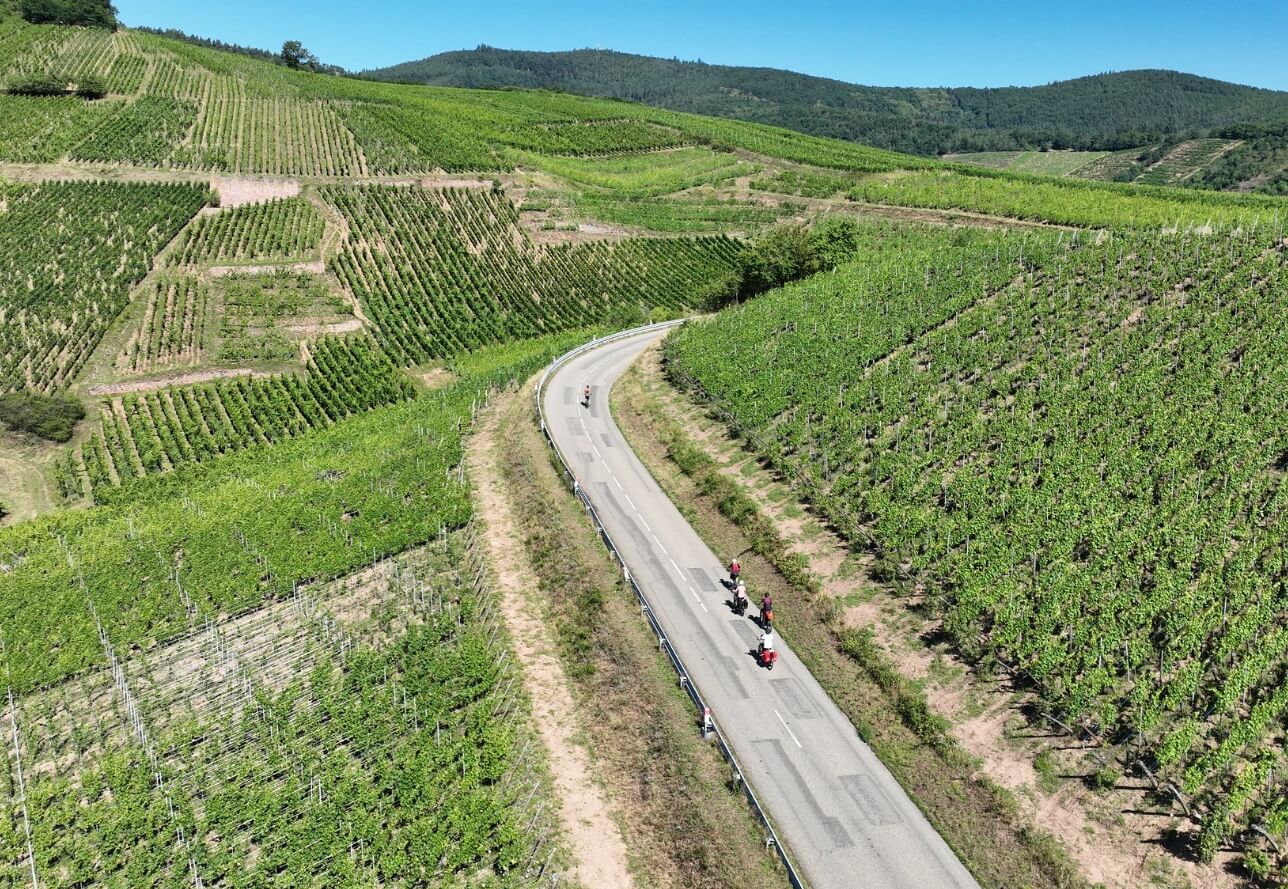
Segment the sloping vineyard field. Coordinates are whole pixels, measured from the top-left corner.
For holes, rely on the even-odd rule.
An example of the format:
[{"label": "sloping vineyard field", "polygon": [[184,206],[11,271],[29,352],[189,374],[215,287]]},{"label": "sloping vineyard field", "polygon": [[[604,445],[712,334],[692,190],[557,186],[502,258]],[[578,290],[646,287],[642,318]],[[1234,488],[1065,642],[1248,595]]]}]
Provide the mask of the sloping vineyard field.
[{"label": "sloping vineyard field", "polygon": [[[1283,842],[1288,805],[1282,760],[1288,702],[1288,580],[1284,544],[1288,537],[1288,368],[1285,364],[1288,261],[1284,242],[1260,229],[1205,236],[1146,233],[1064,243],[1044,256],[1026,247],[1025,268],[987,274],[966,288],[942,287],[943,279],[993,267],[1006,248],[985,244],[954,261],[943,253],[857,262],[684,329],[667,347],[675,377],[698,386],[731,414],[774,462],[800,477],[824,512],[854,536],[874,534],[887,576],[924,590],[957,644],[974,659],[1019,667],[1058,717],[1099,737],[1123,769],[1152,774],[1164,797],[1184,800],[1196,851],[1205,859],[1255,825]],[[921,267],[928,290],[909,285]]]},{"label": "sloping vineyard field", "polygon": [[1084,180],[1058,180],[1008,177],[981,169],[978,175],[963,175],[933,170],[895,174],[863,180],[848,193],[852,199],[875,203],[967,211],[1080,226],[1149,228],[1264,225],[1277,225],[1283,218],[1282,202],[1272,198],[1227,195],[1195,190],[1171,189],[1142,190],[1105,183],[1092,184]]},{"label": "sloping vineyard field", "polygon": [[134,372],[147,372],[160,368],[195,364],[204,353],[209,328],[213,325],[207,289],[198,279],[183,277],[163,277],[156,280],[148,294],[143,316],[119,359],[120,365]]},{"label": "sloping vineyard field", "polygon": [[0,392],[28,388],[49,393],[65,387],[73,379],[113,321],[128,304],[130,289],[147,273],[155,256],[210,198],[206,189],[184,185],[156,184],[48,183],[7,189],[0,227]]},{"label": "sloping vineyard field", "polygon": [[527,883],[550,866],[533,748],[520,727],[524,709],[471,531],[457,531],[338,583],[296,588],[290,597],[220,620],[194,607],[186,636],[140,655],[104,636],[100,643],[114,670],[97,669],[20,697],[5,712],[6,727],[21,740],[10,757],[0,803],[0,881],[14,885],[36,873],[41,885],[69,887],[93,883],[153,885],[456,885],[477,880],[482,869],[496,887]]},{"label": "sloping vineyard field", "polygon": [[146,475],[167,472],[188,463],[202,462],[256,445],[274,444],[317,428],[327,427],[352,415],[414,397],[414,386],[371,341],[357,337],[346,340],[324,339],[313,345],[306,378],[285,375],[251,379],[243,378],[119,397],[102,405],[101,426],[78,451],[76,469],[84,471],[92,493]]},{"label": "sloping vineyard field", "polygon": [[91,132],[117,112],[120,107],[118,102],[107,100],[92,103],[62,98],[40,98],[0,94],[0,159],[20,163],[49,163],[64,157]]},{"label": "sloping vineyard field", "polygon": [[[397,553],[432,536],[440,526],[459,527],[469,518],[468,492],[459,479],[461,430],[485,395],[484,381],[469,381],[353,417],[268,448],[257,448],[134,482],[126,488],[96,491],[104,505],[88,510],[65,512],[0,530],[0,619],[14,690],[23,693],[105,662],[92,616],[84,604],[88,589],[111,638],[121,646],[150,646],[184,632],[190,605],[210,614],[233,612],[288,593],[298,581],[339,576],[369,562],[373,553]],[[511,370],[520,375],[531,372],[547,355],[528,355]],[[65,545],[75,543],[71,561]]]},{"label": "sloping vineyard field", "polygon": [[166,165],[173,152],[173,147],[188,131],[197,115],[197,107],[191,102],[145,95],[136,101],[118,106],[118,110],[97,127],[70,152],[73,160],[108,162],[127,162],[135,165],[157,167]]},{"label": "sloping vineyard field", "polygon": [[1038,175],[1061,176],[1078,175],[1081,169],[1104,158],[1109,152],[1056,150],[1052,151],[1007,151],[983,152],[944,156],[944,160]]},{"label": "sloping vineyard field", "polygon": [[519,154],[516,159],[523,165],[531,165],[543,169],[579,186],[606,190],[621,198],[664,195],[706,184],[720,183],[737,177],[755,174],[760,168],[731,154],[715,152],[703,147],[690,147],[677,150],[587,158],[546,157],[527,153]]},{"label": "sloping vineyard field", "polygon": [[[0,650],[10,691],[3,729],[13,741],[0,794],[0,882],[77,885],[531,885],[560,867],[543,812],[543,771],[522,726],[525,705],[468,525],[473,512],[462,466],[462,432],[494,383],[525,377],[569,343],[552,340],[496,348],[458,384],[417,395],[372,342],[357,338],[315,343],[309,376],[171,389],[116,400],[109,419],[83,448],[101,505],[0,529]],[[230,453],[212,460],[212,429]],[[212,417],[244,423],[215,429]],[[277,444],[233,454],[255,442]]]},{"label": "sloping vineyard field", "polygon": [[1170,150],[1163,158],[1137,177],[1135,181],[1158,185],[1167,185],[1186,179],[1208,165],[1233,144],[1229,139],[1196,139],[1184,142]]},{"label": "sloping vineyard field", "polygon": [[316,208],[303,198],[287,198],[223,209],[214,214],[198,217],[184,233],[168,259],[171,265],[193,265],[291,261],[317,255],[326,224]]},{"label": "sloping vineyard field", "polygon": [[670,240],[653,239],[536,248],[520,230],[516,208],[502,192],[483,189],[433,190],[413,187],[327,188],[324,196],[343,213],[351,229],[333,269],[359,299],[383,347],[398,361],[409,365],[445,358],[475,347],[622,319],[646,318],[653,310],[675,312],[686,306],[696,288],[731,271],[738,244],[726,238]]},{"label": "sloping vineyard field", "polygon": [[214,292],[213,300],[219,307],[217,355],[221,361],[241,364],[248,361],[274,363],[299,360],[305,342],[328,332],[347,332],[355,322],[352,304],[345,298],[329,289],[317,275],[279,271],[271,275],[241,274],[223,276],[205,287]]}]

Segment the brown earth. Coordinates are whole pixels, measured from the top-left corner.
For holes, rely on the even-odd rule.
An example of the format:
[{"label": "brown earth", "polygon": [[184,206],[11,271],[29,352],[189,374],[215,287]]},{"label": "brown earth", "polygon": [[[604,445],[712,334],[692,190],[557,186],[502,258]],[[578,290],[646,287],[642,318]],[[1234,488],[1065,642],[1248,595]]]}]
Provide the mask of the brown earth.
[{"label": "brown earth", "polygon": [[[1169,832],[1182,824],[1180,814],[1155,804],[1145,781],[1123,776],[1109,793],[1094,793],[1081,779],[1095,772],[1109,752],[1044,726],[1030,724],[1021,713],[1034,697],[1005,678],[984,677],[971,670],[939,636],[940,622],[919,609],[916,597],[903,595],[870,577],[871,556],[852,547],[791,491],[791,483],[767,470],[706,408],[673,388],[665,378],[656,346],[635,365],[642,384],[671,420],[682,425],[691,440],[721,464],[723,474],[740,485],[790,544],[790,551],[802,554],[840,608],[845,625],[870,630],[878,644],[904,677],[922,685],[933,711],[951,721],[951,734],[964,751],[978,759],[979,771],[1014,794],[1025,817],[1060,840],[1089,880],[1111,889],[1132,889],[1145,885],[1202,889],[1233,889],[1241,883],[1232,871],[1233,855],[1223,852],[1212,865],[1202,865],[1170,853]],[[1044,751],[1055,760],[1059,777],[1045,782],[1033,763]]]},{"label": "brown earth", "polygon": [[200,371],[121,383],[108,384],[91,387],[85,393],[90,396],[104,396],[153,391],[172,386],[189,385],[236,377],[269,377],[272,373],[256,371],[249,368],[232,368]]},{"label": "brown earth", "polygon": [[[536,574],[530,564],[497,465],[499,448],[506,442],[501,426],[502,406],[495,403],[483,414],[470,443],[467,459],[478,505],[486,520],[482,537],[495,573],[501,611],[523,670],[537,732],[546,748],[557,795],[561,822],[577,863],[572,872],[585,887],[625,888],[635,886],[627,867],[627,851],[611,807],[593,771],[589,755],[576,738],[577,712],[567,679],[548,628],[531,603]],[[518,397],[509,392],[498,401]]]},{"label": "brown earth", "polygon": [[263,203],[273,199],[294,197],[300,194],[301,186],[299,181],[291,179],[271,179],[248,177],[216,177],[211,180],[211,187],[218,194],[220,208],[229,208],[258,203]]}]

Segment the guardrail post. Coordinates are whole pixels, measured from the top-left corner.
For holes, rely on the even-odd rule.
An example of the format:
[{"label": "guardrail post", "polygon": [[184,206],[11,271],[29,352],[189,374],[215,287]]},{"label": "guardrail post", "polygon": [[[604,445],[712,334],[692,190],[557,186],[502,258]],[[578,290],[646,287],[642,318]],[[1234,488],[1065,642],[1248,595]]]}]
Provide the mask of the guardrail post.
[{"label": "guardrail post", "polygon": [[630,572],[595,510],[586,492],[582,490],[570,464],[554,441],[545,421],[542,397],[547,380],[563,363],[575,356],[608,342],[673,325],[680,322],[660,322],[595,340],[554,359],[537,384],[534,401],[545,437],[558,458],[566,476],[572,480],[574,492],[589,515],[596,530],[612,556],[622,565],[624,584],[634,591],[641,603],[641,615],[646,618],[657,636],[659,651],[666,652],[680,679],[680,685],[689,695],[695,707],[702,707],[702,727],[704,740],[713,737],[732,770],[732,782],[734,791],[741,789],[766,830],[766,850],[773,849],[786,871],[788,880],[793,889],[802,889],[803,883],[753,790],[744,777],[737,759],[723,734],[716,725],[702,697],[692,685],[677,652],[670,648],[665,633],[656,619],[643,591],[631,576]]}]

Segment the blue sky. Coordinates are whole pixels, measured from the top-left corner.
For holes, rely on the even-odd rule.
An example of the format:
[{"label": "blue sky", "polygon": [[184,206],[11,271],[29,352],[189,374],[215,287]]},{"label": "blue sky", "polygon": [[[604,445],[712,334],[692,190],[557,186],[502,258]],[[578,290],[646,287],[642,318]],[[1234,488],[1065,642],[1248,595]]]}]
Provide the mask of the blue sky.
[{"label": "blue sky", "polygon": [[594,47],[727,64],[764,65],[873,85],[964,86],[1032,85],[1110,70],[1165,68],[1288,91],[1288,5],[1271,0],[1223,2],[1097,0],[1069,3],[909,0],[853,2],[699,2],[623,0],[468,0],[455,2],[400,0],[226,0],[200,3],[189,0],[116,0],[126,24],[173,28],[233,42],[277,50],[285,39],[299,39],[323,60],[355,70],[386,65],[486,43],[497,47],[548,50]]}]

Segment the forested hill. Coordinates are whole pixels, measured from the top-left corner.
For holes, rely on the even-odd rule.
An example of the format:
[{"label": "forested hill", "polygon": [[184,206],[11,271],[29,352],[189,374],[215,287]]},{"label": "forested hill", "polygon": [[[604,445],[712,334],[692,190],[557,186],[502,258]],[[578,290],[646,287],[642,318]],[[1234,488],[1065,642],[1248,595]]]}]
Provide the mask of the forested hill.
[{"label": "forested hill", "polygon": [[1097,75],[1035,87],[979,88],[899,88],[863,86],[776,69],[712,65],[597,50],[546,53],[483,48],[447,53],[366,73],[375,78],[448,86],[548,88],[595,96],[630,99],[665,108],[779,125],[805,132],[920,154],[1043,147],[1093,149],[1116,149],[1145,145],[1185,131],[1288,120],[1288,93],[1254,88],[1171,71],[1146,70]]}]

